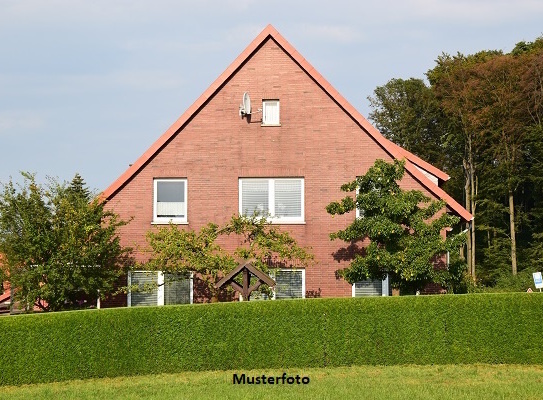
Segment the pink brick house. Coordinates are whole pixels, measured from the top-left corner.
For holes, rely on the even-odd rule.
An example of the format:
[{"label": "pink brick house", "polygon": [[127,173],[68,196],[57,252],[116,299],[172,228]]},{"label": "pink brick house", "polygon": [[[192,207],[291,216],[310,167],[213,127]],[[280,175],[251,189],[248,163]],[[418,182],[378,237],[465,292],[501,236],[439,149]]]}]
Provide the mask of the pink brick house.
[{"label": "pink brick house", "polygon": [[[308,269],[277,271],[276,280],[282,284],[275,297],[343,297],[370,294],[386,296],[389,292],[388,282],[363,282],[351,285],[336,276],[336,271],[349,264],[338,256],[345,244],[329,240],[329,233],[345,227],[356,216],[350,215],[332,218],[325,210],[326,205],[342,196],[339,185],[364,174],[376,159],[406,159],[406,174],[401,184],[406,189],[418,189],[434,199],[444,199],[447,204],[447,211],[457,215],[467,222],[473,217],[439,187],[448,175],[387,140],[326,81],[270,24],[253,41],[169,129],[103,193],[109,207],[126,219],[134,218],[121,232],[122,244],[145,246],[145,232],[170,221],[185,229],[198,230],[209,222],[224,223],[234,214],[266,210],[273,216],[272,221],[291,233],[300,245],[311,247],[317,263]],[[133,294],[108,303],[114,305],[161,304],[202,301],[192,278],[151,294]],[[244,93],[249,93],[252,105],[252,114],[241,117],[240,106]],[[151,276],[135,272],[129,278],[132,283],[163,278],[160,273]]]}]

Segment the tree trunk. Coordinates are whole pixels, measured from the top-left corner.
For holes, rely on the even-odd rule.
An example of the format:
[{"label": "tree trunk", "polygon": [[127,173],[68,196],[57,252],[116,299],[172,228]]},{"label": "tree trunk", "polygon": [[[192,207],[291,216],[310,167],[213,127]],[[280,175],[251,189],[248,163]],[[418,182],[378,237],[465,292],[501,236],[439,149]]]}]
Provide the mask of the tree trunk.
[{"label": "tree trunk", "polygon": [[[467,160],[464,160],[465,184],[464,188],[465,192],[465,206],[466,210],[470,211],[471,204],[470,199],[470,184],[469,169],[468,165]],[[468,272],[471,277],[472,275],[472,271],[471,264],[472,260],[471,255],[472,241],[469,221],[466,225],[468,231],[466,243],[466,257]]]},{"label": "tree trunk", "polygon": [[512,189],[509,189],[508,193],[509,197],[509,209],[510,219],[509,217],[510,224],[511,250],[512,274],[515,275],[517,274],[517,266],[516,249],[515,220],[514,201],[514,197]]},{"label": "tree trunk", "polygon": [[[471,213],[474,218],[475,216],[476,203],[477,189],[478,180],[475,177],[475,172],[473,164],[473,159],[471,159],[471,174],[471,199],[470,197],[471,205]],[[471,232],[471,240],[472,244],[471,249],[471,274],[474,280],[476,279],[476,274],[475,267],[476,263],[475,258],[476,247],[475,228],[475,219],[473,219],[470,224]]]},{"label": "tree trunk", "polygon": [[[466,146],[465,148],[466,156],[463,161],[465,176],[465,184],[466,208],[475,218],[476,199],[475,199],[477,192],[477,181],[475,177],[475,169],[472,150],[472,140],[469,134],[466,137]],[[467,259],[468,271],[474,282],[476,278],[475,265],[475,221],[473,220],[467,224],[468,231],[467,242]]]}]

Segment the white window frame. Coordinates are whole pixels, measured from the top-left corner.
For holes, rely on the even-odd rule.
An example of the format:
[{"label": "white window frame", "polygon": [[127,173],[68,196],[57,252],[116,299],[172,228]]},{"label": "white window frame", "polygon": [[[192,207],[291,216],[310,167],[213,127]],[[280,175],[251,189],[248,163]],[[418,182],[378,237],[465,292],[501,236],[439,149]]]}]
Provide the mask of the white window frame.
[{"label": "white window frame", "polygon": [[359,189],[358,184],[355,191],[355,217],[356,219],[363,218],[365,218],[364,217],[363,213],[361,216],[360,210],[357,205],[357,197],[359,193]]},{"label": "white window frame", "polygon": [[[239,215],[244,215],[244,211],[242,207],[243,181],[258,180],[268,180],[268,203],[269,221],[273,224],[305,224],[305,178],[238,178],[239,188]],[[281,217],[275,216],[275,180],[284,180],[301,181],[301,216],[297,217]]]},{"label": "white window frame", "polygon": [[355,200],[354,198],[355,204],[355,215],[356,219],[360,218],[364,218],[364,215],[360,213],[360,209],[358,207],[356,203],[359,192],[359,189],[358,184],[355,191]]},{"label": "white window frame", "polygon": [[[153,224],[166,224],[170,223],[177,224],[188,224],[188,180],[185,178],[154,178],[153,183]],[[183,182],[184,184],[185,211],[185,216],[173,218],[169,217],[157,217],[158,183],[160,182]]]},{"label": "white window frame", "polygon": [[[302,289],[301,287],[302,295],[301,299],[305,299],[306,295],[306,272],[304,268],[279,268],[278,271],[290,271],[294,272],[301,271],[302,273]],[[272,299],[276,301],[276,291],[275,286],[272,291]],[[270,277],[275,280],[275,271],[274,271],[270,273]]]},{"label": "white window frame", "polygon": [[356,219],[361,218],[362,218],[365,216],[360,214],[360,210],[357,205],[357,198],[359,191],[358,185],[355,192],[355,217]]},{"label": "white window frame", "polygon": [[[280,126],[280,103],[279,99],[266,99],[262,101],[262,126]],[[272,121],[268,121],[268,119],[266,118],[268,114],[266,110],[267,108],[272,106],[272,104],[277,107],[277,119]]]},{"label": "white window frame", "polygon": [[[154,271],[138,270],[133,271],[129,271],[127,280],[129,288],[131,285],[131,273],[134,272],[143,273],[147,273],[151,275],[153,272],[157,274],[157,285],[159,285],[156,290],[157,290],[157,306],[163,306],[165,298],[164,291],[164,273],[161,271]],[[193,304],[193,273],[191,273],[189,278],[190,290],[189,288],[190,303],[188,304]],[[127,307],[132,307],[131,302],[131,290],[128,290],[127,297]]]},{"label": "white window frame", "polygon": [[[387,274],[385,278],[385,279],[382,280],[382,285],[381,289],[382,293],[381,296],[383,297],[387,297],[389,296],[390,286],[389,279],[389,275]],[[359,282],[356,282],[352,284],[352,297],[356,297],[355,294],[355,284]]]}]

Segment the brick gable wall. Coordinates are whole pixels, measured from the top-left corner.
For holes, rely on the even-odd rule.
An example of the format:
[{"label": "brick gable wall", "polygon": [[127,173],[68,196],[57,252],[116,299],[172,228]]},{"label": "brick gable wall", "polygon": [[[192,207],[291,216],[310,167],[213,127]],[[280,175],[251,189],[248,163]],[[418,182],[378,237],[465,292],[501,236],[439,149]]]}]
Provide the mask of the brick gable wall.
[{"label": "brick gable wall", "polygon": [[[364,174],[378,157],[391,162],[391,157],[345,113],[272,39],[268,39],[164,148],[138,173],[110,199],[107,205],[125,219],[134,218],[121,232],[122,244],[137,248],[145,245],[145,232],[157,227],[151,224],[153,213],[153,178],[186,178],[188,182],[188,223],[180,228],[198,230],[209,222],[224,223],[234,214],[238,214],[238,178],[261,177],[303,177],[305,181],[305,225],[280,225],[295,237],[300,245],[311,247],[317,263],[306,271],[306,294],[325,297],[338,296],[351,296],[351,285],[336,277],[336,271],[348,265],[348,261],[340,258],[349,252],[342,251],[347,245],[340,241],[330,241],[329,233],[343,228],[354,219],[354,214],[332,218],[325,210],[325,205],[344,196],[339,189],[340,185]],[[261,127],[261,115],[258,111],[263,99],[280,99],[280,127]],[[249,120],[240,118],[238,111],[242,96],[246,91],[250,94],[253,114]],[[418,189],[434,197],[407,173],[401,185],[405,189]],[[235,247],[234,238],[226,238],[222,244],[228,248]],[[138,259],[142,261],[144,256],[138,253]]]}]

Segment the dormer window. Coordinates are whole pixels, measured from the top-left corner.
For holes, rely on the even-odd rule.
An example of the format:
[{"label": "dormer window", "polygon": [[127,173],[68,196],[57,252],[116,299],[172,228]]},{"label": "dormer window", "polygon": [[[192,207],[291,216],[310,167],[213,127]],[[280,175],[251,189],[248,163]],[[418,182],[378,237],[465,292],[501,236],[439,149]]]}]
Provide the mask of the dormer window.
[{"label": "dormer window", "polygon": [[279,100],[263,100],[262,111],[262,125],[269,126],[280,126],[280,115]]}]

